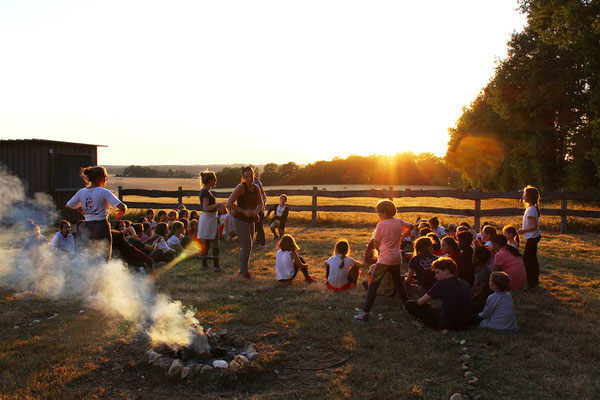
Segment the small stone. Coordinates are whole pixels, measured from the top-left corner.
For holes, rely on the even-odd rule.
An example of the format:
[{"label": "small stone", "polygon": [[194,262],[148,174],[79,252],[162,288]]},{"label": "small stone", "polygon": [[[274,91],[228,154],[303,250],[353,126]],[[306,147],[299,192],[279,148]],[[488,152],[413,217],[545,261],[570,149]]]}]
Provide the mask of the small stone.
[{"label": "small stone", "polygon": [[461,351],[465,353],[468,352],[469,348],[467,347],[463,347],[462,346]]},{"label": "small stone", "polygon": [[464,354],[460,356],[460,360],[464,362],[466,362],[470,361],[470,357],[471,358],[468,354]]},{"label": "small stone", "polygon": [[468,386],[467,384],[467,389],[472,391],[476,391],[477,390],[476,386],[475,386],[471,384],[469,384]]},{"label": "small stone", "polygon": [[228,330],[226,329],[221,329],[217,334],[220,336],[224,336],[228,334]]},{"label": "small stone", "polygon": [[40,320],[36,320],[38,319],[34,320],[33,319],[32,323],[40,323]]},{"label": "small stone", "polygon": [[358,312],[362,311],[360,308],[356,307],[355,307],[354,311],[357,312]]},{"label": "small stone", "polygon": [[162,369],[169,370],[171,366],[171,365],[174,361],[174,359],[166,357],[161,357],[156,361],[154,365],[155,365]]},{"label": "small stone", "polygon": [[463,339],[462,340],[461,339],[459,343],[461,344],[459,345],[463,345],[467,342]]},{"label": "small stone", "polygon": [[249,359],[243,355],[237,355],[234,359],[237,363],[241,364],[245,363],[249,361]]},{"label": "small stone", "polygon": [[464,373],[464,377],[466,378],[470,378],[473,374],[472,371],[467,371]]},{"label": "small stone", "polygon": [[470,384],[476,384],[474,383],[478,382],[478,378],[474,376],[473,375],[472,379],[471,379],[467,382]]},{"label": "small stone", "polygon": [[19,326],[15,325],[14,327],[13,325],[13,329],[19,329]]},{"label": "small stone", "polygon": [[458,393],[454,393],[450,398],[449,400],[463,400],[464,398],[462,394]]},{"label": "small stone", "polygon": [[189,365],[190,370],[189,377],[190,378],[192,378],[198,375],[201,371],[203,366],[200,364],[193,363]]},{"label": "small stone", "polygon": [[243,347],[245,343],[245,340],[242,338],[238,336],[236,338],[231,341],[231,344],[236,347],[239,348]]},{"label": "small stone", "polygon": [[83,313],[86,311],[84,310],[80,310],[79,313]]},{"label": "small stone", "polygon": [[193,347],[196,354],[197,358],[201,360],[205,360],[211,358],[211,349],[208,340],[207,336],[203,334],[198,334],[193,341]]},{"label": "small stone", "polygon": [[451,343],[455,344],[459,344],[459,340],[455,338],[453,338],[449,341],[451,341]]},{"label": "small stone", "polygon": [[191,372],[191,368],[187,366],[181,369],[180,375],[181,379],[185,379],[189,376]]},{"label": "small stone", "polygon": [[226,369],[228,367],[228,363],[226,361],[222,360],[214,360],[212,364],[214,368]]},{"label": "small stone", "polygon": [[481,400],[483,399],[483,395],[482,394],[478,394],[474,396],[473,399],[474,400]]},{"label": "small stone", "polygon": [[255,358],[259,355],[258,354],[257,352],[251,352],[247,353],[248,360],[249,358],[250,360]]},{"label": "small stone", "polygon": [[235,300],[235,296],[231,295],[228,296],[228,297],[233,300],[234,298]]},{"label": "small stone", "polygon": [[240,367],[240,364],[234,360],[233,360],[228,364],[230,369],[236,369]]},{"label": "small stone", "polygon": [[153,350],[149,350],[146,354],[148,358],[148,363],[153,364],[154,362],[160,358],[160,355],[154,351]]},{"label": "small stone", "polygon": [[469,369],[469,366],[466,364],[462,364],[462,370],[466,370],[465,371]]},{"label": "small stone", "polygon": [[214,368],[209,365],[203,365],[201,368],[200,372],[202,373],[202,374],[210,371]]},{"label": "small stone", "polygon": [[445,329],[441,331],[442,336],[443,335],[447,335],[448,333],[448,331],[449,330]]},{"label": "small stone", "polygon": [[184,366],[183,362],[177,359],[172,362],[172,363],[167,373],[171,377],[180,375],[182,370]]},{"label": "small stone", "polygon": [[279,370],[275,369],[274,372],[275,374],[279,374]]}]

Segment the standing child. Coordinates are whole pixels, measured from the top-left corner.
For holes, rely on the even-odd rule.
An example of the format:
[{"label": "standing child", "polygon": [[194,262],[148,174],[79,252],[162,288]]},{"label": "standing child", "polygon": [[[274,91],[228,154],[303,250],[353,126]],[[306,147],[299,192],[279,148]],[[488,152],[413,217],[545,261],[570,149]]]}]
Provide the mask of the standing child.
[{"label": "standing child", "polygon": [[380,220],[376,227],[374,235],[374,247],[378,251],[379,255],[378,261],[373,272],[373,278],[369,285],[367,296],[362,312],[353,317],[359,321],[368,321],[371,309],[377,295],[377,290],[383,278],[389,273],[392,275],[397,292],[400,296],[404,305],[409,300],[400,273],[400,268],[402,261],[401,242],[403,235],[410,233],[413,225],[400,218],[395,217],[397,209],[393,202],[389,200],[383,200],[376,204],[376,211]]},{"label": "standing child", "polygon": [[58,222],[59,230],[54,236],[50,243],[51,246],[57,250],[64,252],[71,255],[75,255],[75,244],[74,237],[70,231],[71,227],[69,222],[65,220],[61,220]]},{"label": "standing child", "polygon": [[286,285],[290,285],[297,274],[298,270],[300,270],[304,276],[306,282],[311,283],[317,281],[308,274],[308,267],[303,258],[296,253],[300,249],[291,235],[285,234],[280,240],[277,246],[279,249],[276,254],[276,279]]},{"label": "standing child", "polygon": [[523,218],[522,228],[517,232],[523,235],[526,240],[523,259],[527,273],[528,290],[536,288],[539,283],[539,263],[537,257],[537,247],[541,239],[541,233],[539,225],[539,219],[540,215],[539,202],[540,195],[538,189],[532,186],[526,186],[523,191],[523,200],[527,205]]},{"label": "standing child", "polygon": [[348,256],[350,251],[350,247],[348,241],[344,239],[337,242],[334,248],[333,256],[328,259],[325,263],[327,280],[327,288],[334,291],[343,291],[355,286],[358,278],[360,264],[352,258]]},{"label": "standing child", "polygon": [[487,299],[484,310],[478,314],[482,319],[479,324],[479,328],[486,328],[494,330],[501,333],[512,333],[519,332],[514,313],[514,305],[511,294],[507,291],[510,285],[510,278],[506,273],[496,271],[491,274],[489,282],[490,289],[494,291]]}]

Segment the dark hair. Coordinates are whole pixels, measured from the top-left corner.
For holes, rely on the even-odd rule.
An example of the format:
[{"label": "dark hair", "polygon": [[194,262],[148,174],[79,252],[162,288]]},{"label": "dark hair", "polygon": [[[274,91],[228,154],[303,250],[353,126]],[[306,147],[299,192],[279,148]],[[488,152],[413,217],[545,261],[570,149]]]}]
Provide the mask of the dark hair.
[{"label": "dark hair", "polygon": [[482,232],[487,234],[490,235],[495,235],[497,234],[497,230],[492,226],[490,225],[486,225],[482,230]]},{"label": "dark hair", "polygon": [[528,185],[523,189],[526,199],[526,203],[530,206],[535,206],[536,209],[538,213],[538,217],[542,215],[539,208],[540,194],[538,189],[530,185]]},{"label": "dark hair", "polygon": [[177,219],[179,215],[179,212],[175,210],[170,210],[172,211],[169,211],[168,215],[169,219],[172,215],[175,215],[176,220]]},{"label": "dark hair", "polygon": [[386,217],[390,218],[396,215],[397,210],[395,205],[392,201],[388,200],[382,200],[377,203],[375,208],[377,213],[381,213],[385,215]]},{"label": "dark hair", "polygon": [[471,246],[473,241],[473,237],[470,231],[466,230],[468,231],[462,231],[457,233],[457,237],[459,245],[460,248],[464,250],[465,249]]},{"label": "dark hair", "polygon": [[190,213],[190,220],[198,220],[199,218],[199,214],[196,210],[192,210]]},{"label": "dark hair", "polygon": [[132,224],[133,223],[129,220],[123,220],[124,223],[126,228],[129,228]]},{"label": "dark hair", "polygon": [[182,218],[186,218],[189,217],[189,211],[187,209],[183,209],[179,211],[179,215],[178,216],[181,221]]},{"label": "dark hair", "polygon": [[446,243],[448,245],[452,248],[452,251],[460,251],[460,248],[457,241],[453,238],[449,236],[447,236],[442,239],[442,243]]},{"label": "dark hair", "polygon": [[147,218],[142,216],[143,217],[138,218],[137,223],[142,223],[147,222]]},{"label": "dark hair", "polygon": [[283,251],[295,251],[299,250],[299,248],[294,239],[291,235],[287,234],[284,234],[281,238],[279,242],[277,247]]},{"label": "dark hair", "polygon": [[428,237],[420,237],[415,241],[414,245],[414,249],[413,256],[415,256],[421,253],[426,252],[429,248],[430,253],[433,246],[432,240]]},{"label": "dark hair", "polygon": [[459,223],[459,226],[464,226],[470,229],[471,227],[469,223],[465,221],[463,221]]},{"label": "dark hair", "polygon": [[135,223],[131,225],[135,231],[137,235],[141,235],[143,232],[143,227],[142,223]]},{"label": "dark hair", "polygon": [[281,194],[280,196],[280,200],[283,199],[285,199],[287,203],[288,198],[286,194]]},{"label": "dark hair", "polygon": [[70,227],[70,223],[66,220],[63,219],[58,221],[58,226],[61,231],[65,225]]},{"label": "dark hair", "polygon": [[153,209],[148,209],[146,212],[146,216],[150,214],[151,212],[154,216],[155,213]]},{"label": "dark hair", "polygon": [[241,182],[244,182],[244,173],[250,171],[252,172],[254,178],[255,174],[254,170],[252,166],[247,166],[242,168],[241,169]]},{"label": "dark hair", "polygon": [[510,277],[506,272],[500,271],[493,271],[490,276],[490,280],[494,283],[498,290],[503,291],[505,291],[509,289],[510,285]]},{"label": "dark hair", "polygon": [[142,232],[144,232],[151,228],[151,224],[149,222],[145,222],[143,223],[142,224]]},{"label": "dark hair", "polygon": [[456,234],[458,234],[460,232],[471,232],[469,228],[466,227],[461,225],[456,228]]},{"label": "dark hair", "polygon": [[159,218],[163,215],[167,216],[165,215],[167,215],[165,210],[159,210],[157,214],[156,214]]},{"label": "dark hair", "polygon": [[491,237],[491,239],[492,243],[496,243],[498,244],[503,248],[504,248],[510,253],[515,256],[520,257],[522,256],[518,250],[513,247],[508,245],[508,239],[502,234],[496,234]]},{"label": "dark hair", "polygon": [[427,234],[433,233],[432,229],[428,227],[425,227],[419,230],[419,236],[422,237],[429,235]]},{"label": "dark hair", "polygon": [[216,181],[216,175],[214,171],[209,171],[207,170],[200,173],[200,175],[202,184],[207,184],[214,180]]},{"label": "dark hair", "polygon": [[344,263],[343,261],[348,254],[350,250],[350,247],[348,241],[344,239],[340,239],[336,244],[334,250],[334,255],[337,253],[341,255],[342,262],[339,267],[340,269],[344,267]]},{"label": "dark hair", "polygon": [[433,246],[433,250],[438,251],[441,249],[441,240],[438,235],[434,232],[431,232],[426,235],[427,239],[428,237],[432,242]]},{"label": "dark hair", "polygon": [[450,232],[455,232],[457,231],[457,227],[456,224],[452,223],[451,223],[447,225],[447,231]]},{"label": "dark hair", "polygon": [[441,271],[447,270],[454,275],[456,274],[457,266],[455,262],[449,257],[440,257],[431,264],[432,268],[439,270],[443,270]]},{"label": "dark hair", "polygon": [[167,223],[163,222],[161,222],[157,224],[155,230],[155,234],[160,235],[158,236],[164,237],[167,235],[168,231],[168,227]]},{"label": "dark hair", "polygon": [[439,219],[436,217],[431,217],[433,218],[429,219],[429,222],[432,227],[435,226],[435,227],[439,226]]},{"label": "dark hair", "polygon": [[35,224],[35,223],[32,219],[28,218],[27,218],[25,222],[25,224],[24,229],[28,232],[32,232],[39,228],[39,226]]},{"label": "dark hair", "polygon": [[180,228],[184,229],[185,228],[183,223],[180,221],[175,221],[172,226],[168,236],[169,237],[173,236],[176,229],[180,227]]},{"label": "dark hair", "polygon": [[508,233],[514,236],[516,244],[519,245],[520,245],[520,239],[517,230],[514,226],[510,225],[503,227],[503,233]]},{"label": "dark hair", "polygon": [[475,266],[483,266],[487,268],[487,265],[490,259],[492,254],[491,250],[487,246],[483,245],[484,246],[476,246],[473,255],[473,260],[477,259],[477,265]]},{"label": "dark hair", "polygon": [[95,184],[98,180],[107,176],[105,168],[100,166],[89,166],[81,169],[80,174],[86,185]]},{"label": "dark hair", "polygon": [[179,218],[179,220],[183,225],[185,230],[186,228],[187,230],[187,228],[189,224],[189,220],[186,218]]}]

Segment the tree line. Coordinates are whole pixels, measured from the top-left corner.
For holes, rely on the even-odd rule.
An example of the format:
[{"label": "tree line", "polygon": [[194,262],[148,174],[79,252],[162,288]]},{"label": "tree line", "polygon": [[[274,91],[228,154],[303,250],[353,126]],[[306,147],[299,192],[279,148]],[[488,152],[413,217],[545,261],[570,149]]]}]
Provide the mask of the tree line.
[{"label": "tree line", "polygon": [[116,174],[116,176],[121,177],[136,177],[159,178],[194,178],[195,174],[177,169],[171,169],[163,170],[146,166],[139,166],[131,165],[123,170],[123,172],[119,174]]},{"label": "tree line", "polygon": [[554,190],[565,187],[575,191],[599,190],[600,184],[600,0],[574,0],[560,1],[538,0],[519,0],[520,9],[527,15],[527,25],[524,30],[513,34],[508,44],[508,56],[497,64],[494,76],[449,131],[451,136],[445,161],[460,172],[465,186],[486,189],[514,189],[531,183],[545,190]]}]

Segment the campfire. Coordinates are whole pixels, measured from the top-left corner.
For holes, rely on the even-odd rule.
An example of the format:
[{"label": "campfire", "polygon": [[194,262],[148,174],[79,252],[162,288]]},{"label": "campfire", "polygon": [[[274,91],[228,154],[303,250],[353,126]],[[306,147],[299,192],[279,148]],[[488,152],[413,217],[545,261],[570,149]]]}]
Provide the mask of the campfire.
[{"label": "campfire", "polygon": [[216,330],[210,328],[204,333],[202,327],[197,326],[192,335],[192,339],[189,345],[184,346],[176,344],[172,346],[162,342],[146,352],[148,362],[152,365],[165,371],[168,376],[182,379],[189,379],[206,372],[212,371],[235,370],[245,365],[258,356],[253,343],[248,343],[241,336],[229,333],[226,329]]}]

